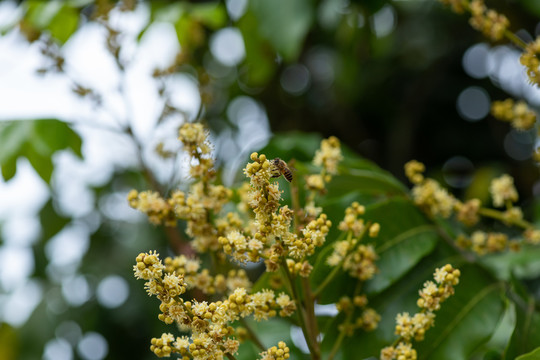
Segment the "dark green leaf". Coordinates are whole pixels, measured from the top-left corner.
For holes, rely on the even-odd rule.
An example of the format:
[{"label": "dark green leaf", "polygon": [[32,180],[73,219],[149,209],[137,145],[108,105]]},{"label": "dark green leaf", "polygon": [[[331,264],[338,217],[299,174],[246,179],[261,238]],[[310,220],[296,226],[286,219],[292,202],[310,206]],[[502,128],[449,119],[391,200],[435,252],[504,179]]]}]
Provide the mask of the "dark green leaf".
[{"label": "dark green leaf", "polygon": [[[435,268],[450,262],[462,271],[461,283],[456,286],[456,294],[441,305],[441,310],[436,313],[435,326],[427,331],[425,341],[412,344],[418,352],[418,359],[462,360],[469,359],[474,350],[487,341],[495,330],[501,316],[504,306],[501,298],[502,288],[491,276],[479,267],[470,265],[461,265],[457,258],[441,260],[442,252],[438,252],[422,263],[399,282],[375,298],[371,302],[382,318],[378,328],[373,332],[366,333],[347,340],[343,347],[344,358],[364,358],[370,356],[378,356],[381,349],[391,344],[397,338],[394,334],[396,314],[406,311],[412,315],[420,310],[416,305],[418,292],[424,282],[432,279],[432,274]],[[329,332],[336,331],[336,327],[330,327]],[[327,349],[332,344],[323,344]],[[331,336],[327,342],[332,343]]]},{"label": "dark green leaf", "polygon": [[378,293],[402,277],[425,256],[433,250],[439,238],[434,226],[430,224],[421,212],[408,200],[398,198],[370,206],[366,209],[365,220],[379,223],[381,227],[380,233],[375,242],[376,251],[379,256],[377,263],[379,271],[371,280],[367,282],[365,288],[367,293]]},{"label": "dark green leaf", "polygon": [[57,150],[66,149],[70,149],[76,154],[81,156],[81,139],[68,125],[58,120],[50,119],[43,119],[41,120],[26,120],[6,122],[2,123],[0,129],[0,163],[4,180],[9,180],[15,175],[16,167],[16,162],[19,157],[26,157],[39,175],[44,180],[49,183],[53,168],[52,156]]},{"label": "dark green leaf", "polygon": [[27,148],[21,155],[27,158],[34,169],[41,178],[48,183],[50,181],[53,169],[52,157],[45,157],[41,155],[44,154],[31,148]]},{"label": "dark green leaf", "polygon": [[63,229],[65,225],[69,223],[70,219],[59,215],[53,205],[52,200],[49,200],[40,211],[39,215],[42,231],[42,235],[45,240],[49,239],[55,235],[61,230]]},{"label": "dark green leaf", "polygon": [[319,148],[322,138],[319,134],[295,132],[284,133],[276,134],[264,148],[259,151],[272,158],[278,157],[286,161],[293,159],[307,163],[311,162],[316,151]]},{"label": "dark green leaf", "polygon": [[516,324],[505,354],[505,359],[514,359],[519,355],[524,354],[536,348],[540,342],[540,315],[535,308],[535,299],[531,296],[520,282],[513,277],[511,280],[513,295],[514,296],[510,298],[514,301],[516,317]]},{"label": "dark green leaf", "polygon": [[298,0],[294,1],[284,0],[255,0],[250,2],[250,9],[256,17],[258,22],[258,33],[265,39],[269,41],[277,52],[287,61],[295,61],[299,54],[306,35],[313,20],[313,7],[310,0]]},{"label": "dark green leaf", "polygon": [[480,262],[488,268],[491,269],[494,275],[503,280],[509,280],[512,274],[519,278],[530,278],[540,276],[540,263],[538,260],[540,257],[540,248],[531,246],[527,246],[517,252],[508,252],[485,256],[480,259]]},{"label": "dark green leaf", "polygon": [[498,323],[504,308],[502,300],[502,286],[496,283],[478,268],[471,267],[462,267],[462,281],[456,289],[456,294],[443,305],[441,310],[437,314],[435,328],[429,330],[424,341],[418,344],[419,359],[450,359],[448,360],[470,359],[470,356],[478,346],[483,344],[490,339]]},{"label": "dark green leaf", "polygon": [[516,360],[540,360],[540,346],[533,351],[529,353],[518,357]]},{"label": "dark green leaf", "polygon": [[246,54],[242,77],[242,80],[250,86],[258,87],[264,85],[270,81],[276,70],[275,53],[272,49],[268,41],[263,40],[258,32],[258,22],[254,15],[249,11],[237,22],[237,26],[240,30],[242,34]]},{"label": "dark green leaf", "polygon": [[[438,241],[438,236],[436,230],[416,207],[406,199],[396,198],[368,206],[364,217],[366,221],[378,222],[382,227],[378,237],[373,241],[379,258],[376,264],[380,270],[373,278],[366,283],[364,289],[369,294],[379,293],[401,278],[424,257],[434,249]],[[350,292],[352,283],[356,281],[341,270],[329,287],[321,296],[321,303],[335,302],[346,293]],[[332,246],[327,245],[325,249],[321,252],[314,267],[313,278],[315,286],[319,286],[332,269],[325,263],[327,257],[333,252]],[[327,214],[335,214],[331,206],[324,209]]]}]

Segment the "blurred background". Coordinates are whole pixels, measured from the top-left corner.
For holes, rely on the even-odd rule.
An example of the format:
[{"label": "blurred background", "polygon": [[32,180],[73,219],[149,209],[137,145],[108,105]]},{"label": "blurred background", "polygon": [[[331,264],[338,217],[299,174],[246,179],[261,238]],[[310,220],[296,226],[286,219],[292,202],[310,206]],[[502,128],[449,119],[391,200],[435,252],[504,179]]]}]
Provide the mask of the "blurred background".
[{"label": "blurred background", "polygon": [[[0,187],[0,359],[153,359],[148,340],[170,329],[157,320],[157,302],[149,298],[131,273],[137,253],[153,249],[171,256],[167,230],[149,225],[146,218],[127,207],[126,195],[130,189],[167,191],[186,187],[186,159],[176,138],[179,125],[201,117],[209,127],[223,182],[229,186],[242,180],[241,170],[249,155],[283,133],[296,134],[287,139],[315,139],[335,135],[353,151],[371,160],[403,181],[402,164],[414,158],[426,163],[428,170],[460,196],[485,196],[490,179],[504,171],[515,176],[524,208],[530,217],[536,213],[533,200],[540,192],[537,169],[530,158],[537,141],[536,131],[518,132],[489,116],[491,101],[512,97],[525,100],[534,108],[540,107],[540,90],[530,85],[519,62],[519,50],[505,43],[489,43],[468,25],[467,16],[454,14],[435,0],[347,0],[107,1],[0,1],[0,161],[3,177]],[[533,0],[491,0],[488,6],[506,14],[517,36],[529,42],[540,33],[540,2]],[[285,140],[279,145],[290,150],[290,158],[308,159],[297,153],[295,140]]]}]

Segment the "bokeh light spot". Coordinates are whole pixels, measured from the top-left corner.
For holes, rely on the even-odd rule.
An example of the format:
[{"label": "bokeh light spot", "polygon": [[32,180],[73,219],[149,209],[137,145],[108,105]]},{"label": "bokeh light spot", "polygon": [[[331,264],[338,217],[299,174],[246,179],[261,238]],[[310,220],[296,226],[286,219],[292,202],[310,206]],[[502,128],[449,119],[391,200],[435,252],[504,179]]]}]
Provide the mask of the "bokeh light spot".
[{"label": "bokeh light spot", "polygon": [[504,148],[507,154],[512,158],[519,161],[527,160],[531,157],[533,149],[534,137],[533,133],[514,130],[512,130],[505,136],[504,143]]},{"label": "bokeh light spot", "polygon": [[474,166],[472,162],[467,158],[460,156],[454,156],[446,161],[442,168],[444,180],[451,186],[457,188],[464,188],[468,186],[471,182],[473,178]]},{"label": "bokeh light spot", "polygon": [[64,339],[53,339],[48,342],[45,346],[43,357],[44,360],[69,360],[73,359],[73,352],[71,347],[69,343]]},{"label": "bokeh light spot", "polygon": [[480,79],[485,77],[489,74],[487,61],[490,47],[486,43],[481,43],[470,47],[464,54],[462,61],[463,68],[468,75],[474,78]]},{"label": "bokeh light spot", "polygon": [[238,20],[246,11],[248,3],[248,0],[226,0],[226,7],[229,14],[232,20]]},{"label": "bokeh light spot", "polygon": [[85,303],[90,298],[91,294],[90,287],[85,277],[81,275],[67,279],[62,282],[62,294],[68,303],[73,306],[79,306]]},{"label": "bokeh light spot", "polygon": [[308,70],[304,65],[300,64],[296,64],[288,67],[282,72],[280,80],[281,85],[284,90],[289,93],[293,95],[300,95],[306,91],[310,83],[310,74]]},{"label": "bokeh light spot", "polygon": [[5,301],[0,308],[0,321],[4,321],[9,324],[16,327],[24,325],[25,323],[41,300],[43,289],[37,281],[28,281],[13,291]]},{"label": "bokeh light spot", "polygon": [[97,288],[96,294],[98,302],[103,306],[109,308],[115,308],[123,304],[126,300],[129,294],[129,287],[125,279],[121,277],[116,275],[112,275],[107,277],[100,282]]},{"label": "bokeh light spot", "polygon": [[245,50],[242,35],[238,29],[228,27],[230,28],[225,28],[215,33],[210,40],[210,49],[213,56],[224,65],[231,66],[237,65],[245,58]]},{"label": "bokeh light spot", "polygon": [[457,101],[457,110],[461,117],[472,122],[481,120],[489,113],[490,107],[490,99],[488,94],[483,88],[477,87],[468,87],[459,94]]},{"label": "bokeh light spot", "polygon": [[396,13],[394,8],[389,5],[385,5],[384,7],[372,16],[372,23],[371,21],[372,28],[376,36],[380,38],[389,35],[394,29],[396,25]]},{"label": "bokeh light spot", "polygon": [[77,349],[80,357],[86,360],[99,360],[103,359],[107,356],[108,352],[108,344],[104,337],[100,334],[95,332],[87,332],[78,344]]},{"label": "bokeh light spot", "polygon": [[67,340],[71,345],[75,346],[80,340],[82,336],[82,331],[80,327],[76,322],[72,321],[65,321],[59,324],[55,330],[55,334],[57,338],[61,338]]}]

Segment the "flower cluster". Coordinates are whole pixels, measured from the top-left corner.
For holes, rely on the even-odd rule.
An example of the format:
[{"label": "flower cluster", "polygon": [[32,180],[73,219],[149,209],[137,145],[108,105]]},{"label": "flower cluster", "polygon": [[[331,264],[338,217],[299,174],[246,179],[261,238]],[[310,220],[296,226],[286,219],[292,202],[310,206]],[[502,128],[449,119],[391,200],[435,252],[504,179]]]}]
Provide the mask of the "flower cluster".
[{"label": "flower cluster", "polygon": [[374,276],[377,271],[375,263],[377,259],[377,255],[374,248],[371,244],[362,244],[361,241],[367,231],[371,237],[377,236],[381,226],[377,223],[371,224],[364,224],[363,219],[358,219],[358,215],[362,215],[366,209],[355,201],[351,206],[346,209],[344,220],[339,224],[339,229],[350,234],[346,240],[336,241],[333,246],[333,252],[327,259],[327,264],[331,266],[341,266],[349,275],[362,281],[368,280]]},{"label": "flower cluster", "polygon": [[316,248],[323,245],[332,223],[327,219],[326,214],[320,214],[318,218],[312,220],[298,233],[291,230],[294,213],[288,206],[280,206],[281,194],[279,187],[279,182],[270,182],[272,174],[272,164],[264,154],[252,153],[251,158],[252,162],[247,165],[243,172],[250,178],[250,189],[245,196],[249,205],[253,211],[255,218],[247,232],[233,231],[219,238],[219,242],[223,247],[224,251],[238,261],[257,261],[261,258],[265,259],[267,271],[276,271],[284,260],[292,274],[308,276],[312,268],[306,258],[314,254]]},{"label": "flower cluster", "polygon": [[511,208],[511,203],[518,201],[518,194],[516,189],[514,185],[514,181],[512,177],[505,174],[498,178],[492,180],[490,187],[490,191],[493,201],[494,206],[499,207],[506,205]]},{"label": "flower cluster", "polygon": [[353,236],[358,237],[363,232],[365,227],[363,219],[358,219],[358,215],[363,215],[365,212],[365,207],[361,205],[357,202],[353,202],[350,207],[346,208],[344,220],[340,222],[339,226],[339,230],[347,232],[348,231],[352,232]]},{"label": "flower cluster", "polygon": [[287,347],[286,343],[282,341],[280,341],[277,346],[278,347],[274,346],[261,353],[260,354],[261,358],[260,356],[259,360],[285,360],[289,358],[290,356],[290,351],[289,347]]},{"label": "flower cluster", "polygon": [[457,13],[461,13],[468,11],[471,15],[469,22],[472,27],[477,30],[482,32],[486,36],[494,41],[502,40],[510,24],[506,16],[500,14],[493,10],[486,7],[483,0],[438,0],[446,5],[450,5],[453,11]]},{"label": "flower cluster", "polygon": [[439,215],[445,218],[447,218],[451,216],[456,204],[456,199],[435,180],[428,178],[424,178],[423,174],[422,174],[425,168],[423,164],[413,160],[405,164],[405,172],[410,181],[415,185],[412,190],[412,196],[415,204],[427,214],[432,217]]},{"label": "flower cluster", "polygon": [[134,189],[127,195],[130,206],[146,214],[151,222],[155,224],[162,224],[175,227],[178,219],[187,220],[186,234],[193,238],[192,246],[199,252],[204,252],[208,250],[215,250],[219,249],[218,237],[234,229],[241,229],[242,223],[233,212],[220,218],[219,215],[225,204],[229,202],[233,192],[222,185],[216,185],[210,182],[213,178],[213,168],[214,162],[210,155],[212,149],[208,143],[208,134],[200,123],[186,123],[179,130],[181,140],[185,148],[191,156],[190,167],[191,174],[197,181],[192,184],[188,193],[178,190],[174,191],[168,199],[164,199],[159,193],[152,191],[138,192]]},{"label": "flower cluster", "polygon": [[[314,253],[316,248],[321,246],[325,243],[327,235],[332,224],[330,220],[328,220],[326,214],[321,214],[317,219],[310,222],[307,225],[302,231],[303,237],[299,238],[295,236],[287,236],[283,237],[283,245],[287,248],[288,254],[291,258],[299,261],[303,260]],[[299,266],[298,262],[295,266]],[[303,275],[307,276],[309,273]]]},{"label": "flower cluster", "polygon": [[184,255],[180,255],[175,257],[168,257],[164,259],[165,273],[179,275],[184,277],[188,287],[188,289],[195,288],[206,294],[213,294],[217,293],[224,294],[228,294],[232,292],[237,288],[244,288],[248,290],[253,286],[248,278],[247,273],[242,269],[231,269],[226,276],[219,274],[212,276],[208,270],[201,268],[201,260],[194,258],[188,258]]},{"label": "flower cluster", "polygon": [[337,175],[337,167],[339,163],[343,158],[341,153],[341,149],[339,140],[336,137],[332,136],[330,138],[322,140],[320,149],[316,151],[315,158],[314,156],[313,163],[314,165],[323,167],[326,173],[332,175]]},{"label": "flower cluster", "polygon": [[464,12],[466,8],[465,7],[466,3],[463,2],[463,0],[438,0],[443,4],[449,6],[451,6],[452,10],[457,13],[462,13]]},{"label": "flower cluster", "polygon": [[426,331],[434,325],[435,316],[434,311],[440,310],[440,304],[454,294],[454,286],[459,283],[460,271],[449,264],[435,270],[434,277],[435,282],[431,281],[427,281],[419,292],[420,296],[416,303],[422,310],[412,316],[408,312],[401,313],[396,316],[396,323],[395,332],[399,337],[397,346],[389,346],[381,350],[381,360],[404,359],[409,359],[413,360],[417,358],[416,350],[412,346],[412,338],[416,341],[423,341]]},{"label": "flower cluster", "polygon": [[374,309],[367,307],[368,301],[367,297],[364,295],[357,295],[352,298],[346,296],[341,298],[336,305],[337,311],[345,313],[352,317],[355,313],[356,308],[360,311],[355,320],[351,321],[347,321],[339,326],[339,330],[351,337],[356,329],[362,329],[366,331],[372,331],[376,329],[381,318],[379,314]]},{"label": "flower cluster", "polygon": [[182,143],[185,151],[191,156],[190,169],[190,174],[195,178],[206,182],[213,178],[215,172],[213,168],[214,166],[214,161],[211,155],[212,149],[208,140],[208,132],[201,123],[185,123],[179,130],[179,139]]},{"label": "flower cluster", "polygon": [[480,216],[479,211],[481,207],[481,200],[474,198],[476,199],[471,199],[463,203],[463,202],[458,201],[455,206],[456,214],[458,220],[462,223],[467,226],[473,226],[480,221]]},{"label": "flower cluster", "polygon": [[[540,85],[540,37],[537,37],[535,40],[525,44],[522,40],[509,33],[508,29],[510,24],[507,17],[493,10],[486,7],[483,0],[439,0],[442,4],[451,6],[452,10],[457,13],[462,13],[467,11],[471,14],[470,23],[473,28],[480,31],[489,38],[494,41],[500,41],[505,35],[517,45],[524,48],[524,50],[520,58],[520,63],[526,68],[526,72],[530,82],[536,85]],[[523,124],[516,124],[518,129],[528,125],[531,120],[527,119]]]},{"label": "flower cluster", "polygon": [[[228,353],[236,353],[239,343],[234,337],[235,332],[230,323],[251,315],[258,321],[277,316],[290,316],[296,309],[296,305],[290,297],[283,293],[276,297],[275,293],[270,290],[264,290],[251,294],[245,288],[240,286],[241,282],[227,284],[224,278],[221,282],[223,290],[229,290],[229,295],[222,300],[214,302],[200,301],[185,301],[181,296],[187,289],[196,285],[190,284],[190,280],[197,280],[192,274],[198,270],[198,263],[181,257],[173,258],[167,258],[164,265],[156,252],[142,253],[137,257],[134,272],[137,278],[147,280],[145,287],[150,295],[155,295],[161,302],[159,319],[168,324],[175,322],[181,327],[191,332],[190,337],[175,338],[170,334],[164,334],[159,338],[151,339],[151,350],[159,357],[169,356],[175,353],[195,359],[222,359]],[[245,273],[233,273],[231,277],[245,277]]]},{"label": "flower cluster", "polygon": [[164,224],[166,226],[176,226],[177,220],[174,210],[174,205],[169,201],[162,198],[158,192],[152,191],[147,191],[139,192],[135,190],[131,190],[127,197],[129,205],[133,208],[147,215],[150,222],[156,225]]},{"label": "flower cluster", "polygon": [[502,15],[491,9],[487,9],[483,0],[472,0],[469,5],[469,9],[471,14],[470,23],[473,28],[479,31],[492,40],[495,41],[501,40],[510,24],[506,16]]},{"label": "flower cluster", "polygon": [[337,138],[332,136],[331,138],[321,140],[320,148],[316,153],[312,163],[321,169],[319,173],[305,176],[305,187],[309,194],[304,208],[308,219],[315,218],[321,213],[322,209],[319,207],[315,206],[315,198],[317,194],[326,194],[326,186],[331,180],[333,175],[337,175],[338,165],[343,158],[341,151],[340,143]]},{"label": "flower cluster", "polygon": [[449,194],[433,179],[425,178],[422,173],[425,168],[423,164],[413,160],[405,164],[405,172],[410,181],[415,184],[412,190],[412,195],[415,203],[430,216],[438,214],[446,218],[454,214],[457,220],[468,227],[476,226],[482,217],[488,217],[499,221],[505,225],[518,227],[523,229],[523,238],[510,240],[507,234],[496,232],[475,231],[470,235],[460,234],[456,240],[457,245],[464,249],[470,249],[478,255],[482,255],[509,250],[518,251],[522,243],[535,244],[540,243],[540,231],[534,229],[533,225],[524,220],[522,210],[513,204],[518,200],[518,194],[512,177],[506,174],[492,180],[489,190],[495,207],[505,207],[502,211],[482,207],[481,200],[473,198],[464,202],[459,201]]},{"label": "flower cluster", "polygon": [[423,174],[425,171],[425,165],[422,163],[416,160],[411,160],[404,165],[405,174],[409,181],[414,184],[417,185],[421,184],[424,180],[424,178]]},{"label": "flower cluster", "polygon": [[540,37],[537,37],[533,42],[528,43],[522,54],[520,58],[520,63],[526,67],[526,71],[530,82],[536,85],[540,85],[540,57],[539,59],[540,51]]},{"label": "flower cluster", "polygon": [[514,100],[509,98],[503,101],[495,101],[492,103],[491,112],[494,117],[505,122],[510,122],[513,127],[518,130],[528,130],[532,128],[536,121],[536,113],[530,109],[524,101],[515,102]]},{"label": "flower cluster", "polygon": [[463,235],[458,236],[456,244],[462,248],[470,249],[478,255],[482,255],[500,252],[508,250],[516,251],[520,250],[520,241],[516,239],[512,240],[509,239],[508,235],[498,232],[488,232],[477,230],[472,233],[470,237]]}]

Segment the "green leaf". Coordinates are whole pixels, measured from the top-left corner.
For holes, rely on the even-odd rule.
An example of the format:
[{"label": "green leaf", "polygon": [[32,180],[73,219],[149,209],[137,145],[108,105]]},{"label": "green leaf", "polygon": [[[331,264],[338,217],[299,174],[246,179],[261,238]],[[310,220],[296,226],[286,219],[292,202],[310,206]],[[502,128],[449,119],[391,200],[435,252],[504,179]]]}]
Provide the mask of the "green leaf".
[{"label": "green leaf", "polygon": [[272,158],[278,157],[286,161],[294,158],[295,160],[308,163],[311,162],[316,151],[319,148],[322,138],[319,134],[311,133],[293,132],[275,134],[267,145],[258,152],[263,153]]},{"label": "green leaf", "polygon": [[540,346],[533,351],[529,353],[518,357],[516,360],[540,360]]},{"label": "green leaf", "polygon": [[513,299],[515,303],[516,323],[513,333],[505,353],[505,359],[514,359],[518,356],[534,349],[540,344],[540,315],[535,308],[535,299],[531,296],[520,282],[516,279],[512,277],[511,282],[515,297]]},{"label": "green leaf", "polygon": [[[364,358],[371,356],[378,357],[381,349],[392,344],[396,337],[394,333],[396,314],[406,311],[413,314],[420,310],[416,305],[419,290],[424,282],[431,279],[434,269],[449,263],[461,270],[461,280],[455,289],[455,294],[441,305],[441,310],[436,312],[435,325],[427,331],[425,341],[412,343],[418,354],[418,359],[457,360],[471,359],[470,355],[481,345],[487,342],[496,328],[504,308],[501,297],[503,288],[486,272],[477,266],[460,264],[460,259],[444,258],[444,254],[454,251],[445,246],[439,247],[438,251],[424,261],[400,281],[386,291],[369,301],[382,318],[376,331],[358,333],[351,338],[347,338],[343,346],[343,359]],[[335,322],[328,330],[322,345],[325,350],[330,348],[339,324]]]},{"label": "green leaf", "polygon": [[381,226],[381,230],[375,242],[375,248],[379,258],[376,263],[380,271],[370,280],[366,283],[365,290],[368,294],[378,293],[386,288],[401,278],[425,256],[434,249],[439,239],[436,229],[411,202],[404,199],[393,199],[367,208],[364,218],[367,221],[378,222]]},{"label": "green leaf", "polygon": [[525,246],[519,252],[507,252],[498,254],[488,255],[480,258],[480,262],[485,266],[492,271],[495,276],[502,280],[509,280],[513,274],[518,278],[532,278],[540,275],[540,263],[538,260],[540,257],[540,248],[532,246]]},{"label": "green leaf", "polygon": [[[367,207],[363,218],[367,221],[377,222],[382,226],[379,235],[375,240],[363,240],[367,242],[372,242],[379,257],[376,263],[380,271],[364,285],[365,292],[372,295],[381,292],[400,279],[423,258],[433,251],[438,242],[438,236],[435,228],[411,202],[402,198],[394,198]],[[332,303],[351,291],[351,284],[357,281],[341,270],[326,290],[321,294],[320,303]],[[326,263],[326,259],[333,251],[332,246],[326,245],[325,249],[320,253],[314,267],[312,279],[315,287],[319,286],[324,280],[332,269]],[[326,214],[335,214],[334,210],[330,208],[325,208]],[[335,222],[339,221],[334,217],[330,217]]]},{"label": "green leaf", "polygon": [[214,3],[210,3],[192,4],[190,11],[191,16],[207,27],[211,29],[216,30],[226,25],[227,19],[227,13],[225,8],[223,4],[216,2]]},{"label": "green leaf", "polygon": [[79,156],[81,156],[81,139],[68,125],[58,120],[50,119],[43,119],[41,120],[26,120],[2,122],[0,125],[0,163],[2,170],[2,176],[6,181],[12,178],[16,172],[16,162],[19,157],[26,157],[39,175],[44,181],[49,182],[53,170],[52,155],[57,151],[63,149],[70,149]]},{"label": "green leaf", "polygon": [[26,9],[26,13],[25,17],[30,23],[32,25],[39,29],[45,29],[49,24],[62,7],[62,3],[59,1],[48,1],[46,2],[38,0],[25,1],[24,5]]},{"label": "green leaf", "polygon": [[31,25],[40,30],[45,31],[49,31],[50,35],[61,43],[65,43],[76,30],[78,26],[79,18],[79,11],[74,7],[67,3],[60,1],[51,1],[47,2],[41,1],[25,1],[26,13],[25,17]]},{"label": "green leaf", "polygon": [[492,281],[481,269],[472,267],[462,267],[462,282],[456,288],[456,294],[442,305],[441,311],[437,312],[436,327],[428,331],[425,340],[417,345],[417,350],[419,354],[419,359],[450,359],[448,360],[470,359],[470,356],[478,346],[482,345],[490,339],[497,326],[504,309],[504,305],[502,301],[502,286]]},{"label": "green leaf", "polygon": [[52,37],[56,39],[61,43],[65,43],[78,28],[79,18],[79,13],[77,9],[71,7],[66,4],[59,10],[48,25],[47,27]]},{"label": "green leaf", "polygon": [[241,76],[242,81],[250,86],[259,87],[266,85],[272,78],[276,71],[275,54],[269,42],[262,38],[258,31],[258,21],[254,15],[248,11],[236,24],[242,34],[246,54],[243,69],[244,73]]},{"label": "green leaf", "polygon": [[42,231],[42,237],[46,240],[48,240],[59,232],[69,223],[70,219],[59,215],[53,205],[52,200],[49,200],[39,212],[39,217],[41,225]]},{"label": "green leaf", "polygon": [[348,193],[357,191],[363,194],[377,195],[382,197],[386,197],[398,195],[404,196],[406,193],[406,188],[398,181],[381,170],[361,169],[350,169],[345,173],[333,177],[331,182],[327,186],[328,194],[333,197],[342,195]]},{"label": "green leaf", "polygon": [[250,9],[256,17],[258,24],[258,33],[265,39],[269,41],[277,52],[287,61],[295,61],[299,55],[305,38],[313,21],[314,15],[314,11],[312,2],[308,0],[297,0],[293,1],[285,0],[254,0],[250,2]]}]

